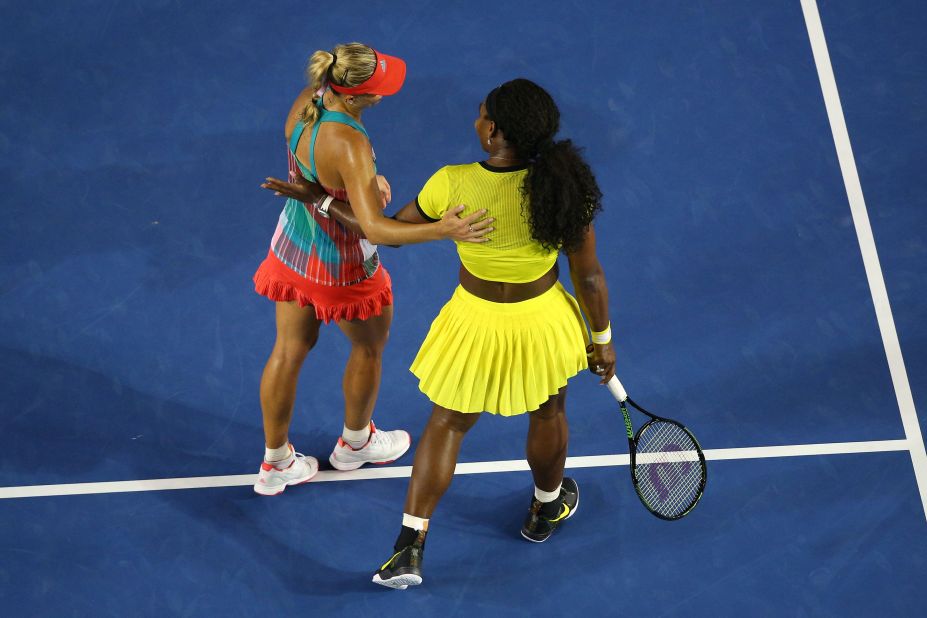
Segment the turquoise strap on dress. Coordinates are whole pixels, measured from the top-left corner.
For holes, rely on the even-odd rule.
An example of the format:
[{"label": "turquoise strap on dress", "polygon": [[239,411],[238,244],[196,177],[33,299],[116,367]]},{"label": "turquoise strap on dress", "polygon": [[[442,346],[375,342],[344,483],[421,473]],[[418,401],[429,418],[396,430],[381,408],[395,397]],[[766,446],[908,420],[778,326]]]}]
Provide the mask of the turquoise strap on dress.
[{"label": "turquoise strap on dress", "polygon": [[314,148],[318,132],[322,123],[327,122],[335,122],[348,125],[362,133],[369,140],[369,136],[364,127],[347,114],[327,110],[322,103],[321,96],[318,103],[320,113],[320,117],[314,126],[310,138],[310,150],[309,154],[310,162],[310,168],[309,172],[312,180],[317,181],[315,157],[314,156]]},{"label": "turquoise strap on dress", "polygon": [[290,150],[295,154],[298,143],[301,136],[304,130],[306,125],[303,121],[299,120],[294,128],[290,138],[289,145]]},{"label": "turquoise strap on dress", "polygon": [[296,150],[299,140],[303,133],[306,126],[304,122],[298,121],[291,135],[290,140],[289,147],[298,166],[306,177],[314,178],[309,171],[296,156]]}]

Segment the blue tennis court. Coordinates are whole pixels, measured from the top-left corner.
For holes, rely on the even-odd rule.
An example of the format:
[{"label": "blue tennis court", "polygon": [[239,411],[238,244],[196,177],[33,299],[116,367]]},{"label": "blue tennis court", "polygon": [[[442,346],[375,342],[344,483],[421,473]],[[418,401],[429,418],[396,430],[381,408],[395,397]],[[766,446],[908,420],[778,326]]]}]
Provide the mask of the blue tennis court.
[{"label": "blue tennis court", "polygon": [[[927,603],[927,467],[922,427],[927,426],[927,152],[927,9],[920,3],[810,0],[622,3],[376,2],[318,7],[302,3],[89,2],[0,4],[0,177],[5,223],[0,234],[0,614],[7,616],[243,616],[288,611],[314,616],[361,612],[457,616],[821,616],[920,615]],[[413,453],[388,466],[345,473],[324,469],[317,480],[269,499],[251,491],[264,446],[257,383],[274,340],[274,304],[254,293],[251,277],[266,252],[283,202],[258,186],[265,176],[286,174],[283,122],[312,51],[351,41],[368,43],[408,61],[406,86],[363,117],[398,208],[413,198],[436,168],[480,159],[472,123],[484,95],[502,81],[524,76],[546,87],[562,109],[562,134],[582,145],[606,197],[597,223],[598,251],[608,277],[619,374],[633,398],[692,427],[710,459],[706,497],[688,517],[669,524],[645,512],[630,485],[623,423],[614,401],[588,372],[570,381],[570,470],[582,490],[582,509],[547,544],[528,544],[518,535],[533,485],[523,454],[527,419],[484,416],[464,441],[457,476],[432,519],[423,586],[398,593],[369,583],[398,531]],[[393,279],[395,311],[374,420],[383,428],[405,428],[418,440],[431,408],[408,368],[432,321],[457,284],[458,260],[450,241],[379,251]],[[325,461],[342,427],[341,373],[350,345],[335,327],[326,327],[302,374],[290,438],[299,450]]]}]

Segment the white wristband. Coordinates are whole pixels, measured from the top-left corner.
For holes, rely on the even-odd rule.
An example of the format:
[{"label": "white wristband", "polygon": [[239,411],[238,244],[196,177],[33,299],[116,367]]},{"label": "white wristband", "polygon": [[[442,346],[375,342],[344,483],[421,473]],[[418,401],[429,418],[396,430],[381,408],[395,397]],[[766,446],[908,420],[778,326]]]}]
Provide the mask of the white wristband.
[{"label": "white wristband", "polygon": [[335,198],[331,195],[327,195],[318,206],[318,211],[323,217],[328,218],[329,216],[329,209],[331,204]]},{"label": "white wristband", "polygon": [[600,332],[592,331],[592,343],[599,345],[604,345],[610,343],[612,335],[611,333],[610,322],[606,329]]}]

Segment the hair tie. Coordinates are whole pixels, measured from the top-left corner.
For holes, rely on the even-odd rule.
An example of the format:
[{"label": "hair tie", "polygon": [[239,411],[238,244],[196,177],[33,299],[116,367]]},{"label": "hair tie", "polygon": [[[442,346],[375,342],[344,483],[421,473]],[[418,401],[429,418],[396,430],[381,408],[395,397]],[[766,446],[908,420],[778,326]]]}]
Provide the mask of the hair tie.
[{"label": "hair tie", "polygon": [[328,68],[327,73],[327,77],[326,81],[335,83],[335,80],[333,78],[333,71],[337,61],[337,56],[335,52],[331,52],[332,57],[332,61]]}]

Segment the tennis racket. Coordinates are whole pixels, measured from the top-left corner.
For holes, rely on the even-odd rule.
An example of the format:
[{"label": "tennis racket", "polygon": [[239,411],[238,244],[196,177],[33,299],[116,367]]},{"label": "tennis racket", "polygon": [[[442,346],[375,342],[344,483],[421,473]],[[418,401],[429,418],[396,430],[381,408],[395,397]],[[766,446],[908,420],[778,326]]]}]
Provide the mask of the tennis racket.
[{"label": "tennis racket", "polygon": [[[703,452],[698,442],[691,432],[679,422],[658,416],[644,409],[630,398],[617,376],[613,376],[607,384],[608,389],[618,402],[623,416],[629,442],[630,456],[630,470],[634,488],[643,505],[656,517],[666,520],[677,520],[687,515],[698,503],[703,494],[707,478],[707,469]],[[649,417],[648,421],[634,433],[630,416],[626,403]]]}]

